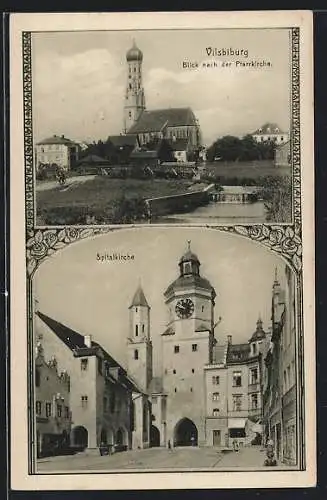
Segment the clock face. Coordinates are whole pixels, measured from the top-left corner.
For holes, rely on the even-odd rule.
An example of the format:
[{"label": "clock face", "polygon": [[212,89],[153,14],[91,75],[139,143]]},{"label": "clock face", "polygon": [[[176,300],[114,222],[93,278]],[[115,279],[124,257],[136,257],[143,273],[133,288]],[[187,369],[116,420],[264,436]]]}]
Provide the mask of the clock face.
[{"label": "clock face", "polygon": [[188,318],[193,314],[194,310],[194,304],[191,299],[187,298],[185,299],[180,299],[177,303],[175,309],[176,313],[178,317],[184,319],[184,318]]}]

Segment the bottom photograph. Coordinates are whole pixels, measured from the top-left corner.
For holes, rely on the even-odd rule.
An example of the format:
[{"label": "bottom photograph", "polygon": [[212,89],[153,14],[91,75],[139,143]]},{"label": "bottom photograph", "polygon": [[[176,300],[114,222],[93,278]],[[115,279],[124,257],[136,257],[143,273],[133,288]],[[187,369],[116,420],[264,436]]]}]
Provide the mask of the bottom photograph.
[{"label": "bottom photograph", "polygon": [[297,276],[283,258],[259,243],[229,231],[210,229],[140,227],[115,230],[68,244],[44,260],[33,277],[30,300],[33,318],[30,334],[30,413],[29,418],[31,470],[34,474],[63,474],[96,472],[195,471],[304,470],[303,395],[300,382],[303,359],[299,347],[302,321]]}]

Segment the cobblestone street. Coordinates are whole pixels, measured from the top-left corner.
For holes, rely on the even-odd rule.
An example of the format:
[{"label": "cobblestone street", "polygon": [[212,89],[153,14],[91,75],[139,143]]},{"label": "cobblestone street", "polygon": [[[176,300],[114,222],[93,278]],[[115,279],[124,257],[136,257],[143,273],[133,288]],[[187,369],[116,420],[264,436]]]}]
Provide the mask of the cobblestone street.
[{"label": "cobblestone street", "polygon": [[[72,456],[52,457],[40,459],[37,466],[37,471],[41,473],[79,471],[107,471],[121,469],[201,469],[228,469],[269,470],[271,469],[264,467],[265,453],[260,447],[247,447],[237,452],[232,452],[223,453],[217,449],[213,448],[204,448],[181,447],[170,450],[163,448],[153,448],[141,450],[132,450],[125,452],[118,453],[108,456],[100,456],[96,450],[84,452]],[[273,468],[270,470],[283,469],[288,468],[283,464]]]}]

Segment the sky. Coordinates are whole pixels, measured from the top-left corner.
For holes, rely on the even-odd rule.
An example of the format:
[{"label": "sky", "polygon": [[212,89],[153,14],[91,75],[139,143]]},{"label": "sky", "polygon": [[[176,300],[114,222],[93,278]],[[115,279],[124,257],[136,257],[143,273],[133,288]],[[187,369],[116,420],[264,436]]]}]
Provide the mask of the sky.
[{"label": "sky", "polygon": [[[283,131],[289,131],[290,104],[290,54],[289,31],[285,29],[221,29],[217,30],[170,30],[52,32],[33,33],[32,38],[33,126],[35,142],[54,134],[63,135],[75,140],[99,140],[122,132],[124,96],[127,78],[126,51],[132,46],[133,38],[143,53],[143,81],[147,109],[191,106],[199,121],[204,144],[209,145],[218,137],[229,134],[242,136],[255,130],[266,122],[276,122]],[[237,59],[244,61],[269,61],[273,66],[257,69],[243,68],[182,69],[183,61],[192,62],[233,61]],[[248,57],[207,57],[206,47],[242,49],[248,51]]]},{"label": "sky", "polygon": [[[232,335],[234,343],[247,342],[255,329],[258,316],[262,317],[264,329],[269,329],[271,313],[271,293],[276,267],[281,285],[285,285],[285,262],[263,246],[246,238],[207,228],[140,228],[134,229],[121,229],[72,244],[50,256],[36,272],[33,287],[38,310],[84,335],[91,334],[94,340],[100,343],[118,361],[126,367],[126,341],[129,330],[128,310],[137,287],[141,284],[151,309],[151,333],[154,349],[154,371],[158,370],[160,359],[160,339],[168,321],[168,314],[163,295],[168,285],[179,276],[178,261],[187,248],[187,241],[191,239],[191,250],[197,254],[201,263],[200,274],[211,282],[216,291],[215,319],[223,318],[215,331],[217,341],[225,343],[227,335]],[[100,263],[97,259],[97,254],[114,253],[134,254],[134,261],[108,261]]]}]

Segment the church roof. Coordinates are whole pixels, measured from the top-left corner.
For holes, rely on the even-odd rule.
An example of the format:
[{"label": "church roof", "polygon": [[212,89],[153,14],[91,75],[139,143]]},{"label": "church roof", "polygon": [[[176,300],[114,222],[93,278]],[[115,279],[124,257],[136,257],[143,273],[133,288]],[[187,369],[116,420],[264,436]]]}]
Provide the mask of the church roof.
[{"label": "church roof", "polygon": [[159,132],[166,126],[170,127],[189,126],[196,126],[196,119],[192,109],[188,107],[189,108],[170,108],[151,111],[144,111],[137,122],[132,126],[128,132],[128,134],[132,134],[146,132]]},{"label": "church roof", "polygon": [[139,286],[136,291],[132,300],[132,302],[130,306],[130,308],[134,306],[142,306],[149,307],[149,305],[146,299],[145,295],[141,286]]},{"label": "church roof", "polygon": [[110,368],[118,368],[123,382],[132,390],[139,392],[139,390],[135,383],[131,380],[126,371],[101,345],[96,342],[92,341],[90,349],[85,343],[85,339],[83,335],[73,330],[65,325],[42,313],[37,310],[36,314],[53,332],[76,356],[83,355],[83,356],[92,355],[97,355],[101,351]]},{"label": "church roof", "polygon": [[188,274],[189,275],[180,276],[172,283],[167,288],[164,295],[168,295],[172,290],[188,288],[192,287],[196,287],[211,291],[215,294],[214,289],[208,280],[198,275]]},{"label": "church roof", "polygon": [[133,146],[134,147],[137,143],[137,135],[133,134],[128,134],[130,135],[125,135],[109,136],[108,139],[115,147]]}]

